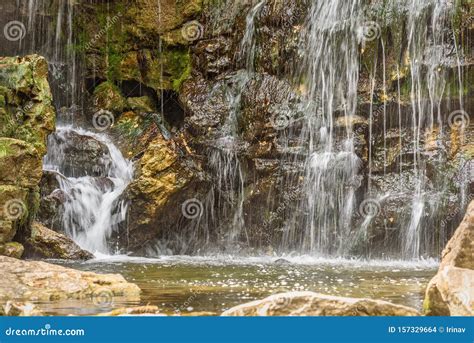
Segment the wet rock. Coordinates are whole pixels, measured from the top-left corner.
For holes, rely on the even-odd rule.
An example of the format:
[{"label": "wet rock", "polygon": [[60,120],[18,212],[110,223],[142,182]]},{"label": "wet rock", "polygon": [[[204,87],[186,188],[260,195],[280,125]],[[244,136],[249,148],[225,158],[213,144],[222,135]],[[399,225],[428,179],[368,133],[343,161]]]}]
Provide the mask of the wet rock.
[{"label": "wet rock", "polygon": [[188,115],[185,122],[189,126],[189,130],[196,136],[207,133],[210,128],[216,128],[224,119],[229,112],[230,106],[226,97],[225,83],[213,84],[201,78],[196,78],[184,83],[180,95],[180,100],[183,105]]},{"label": "wet rock", "polygon": [[474,316],[474,209],[474,201],[472,201],[468,208],[464,219],[443,251],[441,262],[438,273],[430,282],[427,288],[424,304],[424,311],[426,315]]},{"label": "wet rock", "polygon": [[61,231],[61,220],[64,209],[62,205],[70,199],[69,195],[60,189],[60,182],[67,182],[67,179],[60,173],[53,171],[44,171],[40,184],[40,189],[41,199],[36,219],[48,227],[56,231]]},{"label": "wet rock", "polygon": [[31,236],[26,240],[25,245],[27,249],[26,257],[31,258],[46,258],[72,260],[86,260],[91,259],[95,256],[89,252],[82,249],[68,237],[49,229],[38,222],[34,222],[31,229]]},{"label": "wet rock", "polygon": [[379,300],[356,298],[349,298],[325,295],[312,292],[290,292],[273,295],[262,300],[255,301],[234,307],[224,312],[221,316],[420,316],[419,312],[414,309],[405,306],[393,304],[385,301]]},{"label": "wet rock", "polygon": [[230,70],[233,65],[233,55],[234,51],[233,47],[234,41],[228,37],[222,37],[222,36],[198,42],[195,47],[193,53],[193,64],[206,78],[218,75]]},{"label": "wet rock", "polygon": [[291,262],[285,259],[281,258],[278,259],[273,262],[273,263],[277,265],[287,265],[291,264]]},{"label": "wet rock", "polygon": [[250,80],[246,85],[242,95],[242,113],[240,117],[239,124],[242,128],[243,132],[243,138],[252,144],[252,146],[247,153],[253,158],[258,157],[275,157],[276,149],[274,141],[280,131],[291,127],[302,113],[298,112],[298,98],[288,83],[270,75],[257,75]]},{"label": "wet rock", "polygon": [[[49,143],[50,147],[54,153],[54,158],[59,158],[58,164],[62,173],[67,176],[79,177],[84,176],[107,176],[107,171],[111,162],[109,151],[106,145],[91,136],[83,135],[77,132],[69,130],[62,130],[52,134],[49,138]],[[46,159],[50,158],[48,155]]]},{"label": "wet rock", "polygon": [[19,299],[22,301],[49,301],[67,299],[80,299],[100,297],[106,296],[112,298],[116,296],[124,297],[131,300],[135,300],[139,299],[140,291],[139,287],[134,284],[127,282],[121,275],[115,274],[100,274],[79,271],[43,262],[31,261],[24,261],[8,257],[1,256],[0,259],[0,270],[2,270],[2,277],[0,280],[0,302]]},{"label": "wet rock", "polygon": [[130,202],[128,235],[124,244],[128,249],[135,251],[142,249],[143,245],[159,234],[166,230],[172,231],[183,218],[181,211],[181,205],[188,197],[192,198],[197,195],[193,191],[193,185],[195,181],[195,176],[193,170],[186,166],[181,159],[176,146],[171,142],[167,142],[160,134],[149,145],[139,163],[137,176],[127,189],[127,198]]}]

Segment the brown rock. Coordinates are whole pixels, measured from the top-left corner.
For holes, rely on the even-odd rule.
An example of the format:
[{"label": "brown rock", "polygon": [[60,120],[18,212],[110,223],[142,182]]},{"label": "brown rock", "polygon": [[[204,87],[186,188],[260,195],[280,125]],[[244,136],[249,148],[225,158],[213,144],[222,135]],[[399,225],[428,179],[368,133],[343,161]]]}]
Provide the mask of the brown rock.
[{"label": "brown rock", "polygon": [[442,254],[442,258],[439,270],[437,274],[430,282],[427,288],[424,303],[424,311],[426,315],[443,316],[449,315],[456,316],[474,316],[474,201],[472,201],[467,210],[466,216],[447,245]]},{"label": "brown rock", "polygon": [[31,230],[31,237],[26,240],[25,245],[27,248],[27,257],[52,258],[72,260],[86,260],[91,259],[95,256],[89,252],[82,249],[74,242],[69,238],[61,234],[47,228],[38,222],[33,222]]},{"label": "brown rock", "polygon": [[24,250],[24,246],[19,243],[15,242],[9,242],[2,245],[0,245],[0,255],[8,256],[10,257],[17,258],[21,258],[23,254]]},{"label": "brown rock", "polygon": [[349,298],[325,295],[312,292],[287,292],[289,293],[276,294],[261,300],[255,301],[234,307],[224,312],[221,316],[416,316],[420,315],[416,310],[405,306],[393,304],[389,302],[379,300],[356,298]]},{"label": "brown rock", "polygon": [[2,272],[2,276],[0,280],[0,302],[9,300],[32,301],[48,301],[64,299],[84,299],[90,297],[108,297],[112,298],[116,296],[125,297],[131,300],[135,300],[139,299],[140,291],[139,287],[134,284],[127,282],[121,275],[115,274],[98,274],[91,272],[83,272],[43,262],[31,261],[25,261],[3,256],[0,256],[0,269]]}]

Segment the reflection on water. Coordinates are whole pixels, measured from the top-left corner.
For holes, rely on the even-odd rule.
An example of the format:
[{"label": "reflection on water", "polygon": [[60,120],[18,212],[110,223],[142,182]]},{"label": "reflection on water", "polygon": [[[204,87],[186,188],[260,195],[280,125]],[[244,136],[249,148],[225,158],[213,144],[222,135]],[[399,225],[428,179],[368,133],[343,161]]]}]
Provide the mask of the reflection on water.
[{"label": "reflection on water", "polygon": [[424,290],[427,284],[436,272],[436,263],[428,261],[419,263],[395,262],[376,262],[363,263],[359,261],[335,260],[320,260],[300,258],[289,258],[290,261],[260,258],[235,259],[231,257],[213,258],[170,257],[159,259],[147,259],[116,257],[80,263],[59,261],[54,262],[73,268],[101,273],[120,273],[129,281],[137,284],[143,291],[141,302],[128,302],[117,297],[110,306],[100,307],[88,300],[80,301],[64,301],[42,304],[48,314],[63,315],[67,314],[88,315],[109,311],[113,308],[136,305],[156,305],[165,314],[219,314],[230,307],[267,296],[274,293],[290,291],[312,291],[332,295],[381,299],[421,309]]}]

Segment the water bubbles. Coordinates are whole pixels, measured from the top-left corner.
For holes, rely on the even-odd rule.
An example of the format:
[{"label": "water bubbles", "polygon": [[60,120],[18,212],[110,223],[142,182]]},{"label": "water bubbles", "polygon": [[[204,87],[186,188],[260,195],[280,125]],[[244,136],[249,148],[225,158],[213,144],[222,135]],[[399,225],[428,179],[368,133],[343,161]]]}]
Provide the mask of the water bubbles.
[{"label": "water bubbles", "polygon": [[183,216],[189,219],[196,219],[201,217],[203,213],[204,209],[204,207],[201,201],[195,198],[191,199],[187,199],[182,205],[182,208],[181,208]]},{"label": "water bubbles", "polygon": [[5,38],[10,41],[15,42],[20,40],[24,38],[26,34],[26,28],[24,24],[22,22],[18,21],[10,21],[4,26],[4,30],[3,30]]},{"label": "water bubbles", "polygon": [[4,204],[3,211],[6,218],[6,219],[12,221],[20,219],[26,213],[27,209],[25,203],[21,200],[17,199],[13,199],[8,201]]}]

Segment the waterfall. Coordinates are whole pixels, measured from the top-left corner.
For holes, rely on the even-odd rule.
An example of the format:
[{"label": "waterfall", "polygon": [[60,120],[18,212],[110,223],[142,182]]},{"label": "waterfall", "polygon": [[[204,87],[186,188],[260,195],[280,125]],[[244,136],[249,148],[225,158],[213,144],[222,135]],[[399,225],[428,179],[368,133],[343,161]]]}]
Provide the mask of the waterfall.
[{"label": "waterfall", "polygon": [[[304,149],[304,169],[295,177],[291,177],[286,184],[293,185],[304,179],[302,187],[303,199],[286,223],[280,247],[282,251],[295,251],[327,256],[351,256],[355,247],[370,250],[370,227],[375,224],[376,217],[387,200],[404,194],[392,192],[384,193],[372,184],[377,177],[389,177],[387,149],[389,136],[389,116],[386,96],[388,80],[386,42],[381,30],[398,16],[389,13],[402,14],[406,19],[406,52],[396,64],[398,76],[405,64],[410,80],[410,99],[409,120],[402,118],[400,75],[398,79],[398,113],[399,145],[402,146],[402,127],[408,121],[412,135],[412,171],[403,168],[403,157],[400,151],[398,178],[403,181],[404,175],[413,175],[413,182],[403,185],[412,198],[400,210],[406,213],[397,225],[401,243],[396,257],[415,259],[437,253],[436,236],[445,237],[445,232],[430,232],[433,221],[426,220],[427,216],[436,217],[446,190],[448,179],[428,188],[426,166],[429,155],[422,145],[426,135],[440,127],[441,136],[445,131],[441,103],[446,94],[447,68],[451,65],[459,66],[459,55],[457,49],[454,58],[448,58],[446,34],[449,30],[453,4],[443,0],[401,0],[388,4],[368,4],[363,1],[324,0],[313,1],[302,32],[299,46],[301,59],[294,78],[299,80],[305,111],[303,128],[299,131],[289,128],[290,134],[299,134],[298,140]],[[368,115],[368,162],[366,167],[355,152],[354,140],[357,135],[352,125],[353,119],[360,113],[358,88],[360,82],[361,60],[365,47],[373,41],[379,46],[380,54],[375,54],[370,75],[370,109]],[[381,139],[383,168],[374,172],[374,139]],[[374,104],[376,85],[382,85],[382,105]],[[297,164],[301,156],[289,153],[285,161]],[[369,16],[378,7],[390,14]],[[361,184],[363,168],[367,168],[367,184]],[[433,161],[441,166],[446,161],[441,158]],[[377,133],[376,125],[382,125],[381,134]],[[462,110],[462,93],[458,104]]]},{"label": "waterfall", "polygon": [[[60,173],[57,178],[60,188],[67,197],[67,201],[63,204],[64,210],[62,217],[62,229],[82,247],[92,252],[106,254],[113,252],[108,241],[113,231],[118,225],[126,220],[127,204],[121,197],[124,191],[132,179],[133,175],[133,164],[125,159],[115,145],[104,135],[91,132],[82,129],[70,127],[58,127],[54,136],[50,137],[48,144],[48,152],[44,159],[44,170],[51,170]],[[102,157],[105,167],[97,172],[98,176],[74,176],[78,173],[64,166],[69,157],[65,155],[65,149],[64,145],[70,138],[71,133],[94,139],[106,146],[107,154]],[[84,170],[79,172],[84,175]]]},{"label": "waterfall", "polygon": [[[357,1],[333,0],[313,1],[300,45],[304,59],[299,78],[302,80],[307,111],[304,120],[305,125],[300,135],[299,142],[306,142],[306,159],[303,176],[304,180],[303,190],[304,198],[300,206],[305,217],[290,221],[294,223],[287,229],[286,238],[283,242],[284,247],[294,245],[295,238],[299,237],[298,250],[321,254],[344,254],[350,246],[351,217],[354,205],[354,187],[348,187],[356,176],[360,165],[359,159],[355,153],[350,123],[357,107],[357,97],[359,41],[357,35],[357,28],[360,22],[361,3]],[[344,139],[340,142],[335,141],[335,119],[333,114],[337,111],[341,111],[348,125]]]}]

